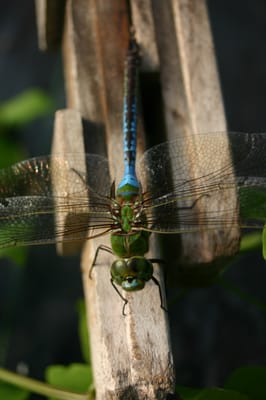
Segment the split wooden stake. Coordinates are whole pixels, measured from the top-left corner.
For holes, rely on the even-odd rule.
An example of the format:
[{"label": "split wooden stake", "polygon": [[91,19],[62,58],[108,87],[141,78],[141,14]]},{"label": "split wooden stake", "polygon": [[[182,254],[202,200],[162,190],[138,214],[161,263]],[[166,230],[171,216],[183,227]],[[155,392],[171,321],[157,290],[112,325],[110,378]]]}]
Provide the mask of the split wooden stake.
[{"label": "split wooden stake", "polygon": [[[111,176],[119,180],[122,169],[122,110],[123,66],[127,45],[129,28],[127,2],[123,0],[67,0],[63,48],[67,99],[69,110],[57,116],[53,150],[64,153],[77,151],[76,145],[81,152],[95,152],[108,155]],[[107,253],[101,253],[90,280],[88,272],[98,244],[109,244],[108,238],[102,237],[97,240],[86,241],[82,255],[82,271],[91,342],[93,367],[97,400],[116,399],[166,399],[174,390],[174,374],[167,315],[160,307],[158,288],[152,282],[148,283],[143,291],[126,295],[129,302],[126,309],[127,317],[122,316],[122,303],[110,284],[110,266],[114,258]],[[132,17],[137,39],[141,47],[145,71],[160,71],[167,135],[170,140],[180,135],[188,138],[187,143],[181,151],[186,152],[189,160],[191,149],[191,134],[219,131],[226,132],[226,124],[205,0],[155,0],[149,1],[131,0]],[[227,254],[234,252],[238,241],[238,232],[230,232],[227,243],[222,243],[218,232],[205,233],[193,236],[193,243],[188,235],[182,236],[182,254],[178,260],[208,262],[214,257],[221,256],[226,249]],[[140,128],[138,144],[138,155],[144,151],[145,143],[144,132]],[[158,257],[158,246],[152,241],[150,257]],[[160,270],[157,266],[154,273],[163,285]],[[231,202],[235,199],[219,199],[219,202]],[[68,252],[67,244],[61,251]],[[228,242],[233,244],[228,252]],[[192,167],[191,178],[195,172]],[[82,122],[83,136],[80,127]]]}]

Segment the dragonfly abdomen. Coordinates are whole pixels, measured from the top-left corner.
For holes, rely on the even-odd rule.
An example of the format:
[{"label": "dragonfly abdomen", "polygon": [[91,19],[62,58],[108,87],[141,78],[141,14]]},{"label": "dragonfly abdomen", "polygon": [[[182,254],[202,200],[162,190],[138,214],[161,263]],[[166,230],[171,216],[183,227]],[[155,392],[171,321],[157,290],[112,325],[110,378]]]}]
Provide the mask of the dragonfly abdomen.
[{"label": "dragonfly abdomen", "polygon": [[132,32],[131,36],[125,64],[124,88],[123,117],[123,130],[124,152],[124,176],[118,187],[118,192],[126,185],[130,185],[134,188],[139,189],[139,183],[136,177],[135,169],[136,151],[137,120],[137,100],[138,74],[140,62],[139,47]]}]

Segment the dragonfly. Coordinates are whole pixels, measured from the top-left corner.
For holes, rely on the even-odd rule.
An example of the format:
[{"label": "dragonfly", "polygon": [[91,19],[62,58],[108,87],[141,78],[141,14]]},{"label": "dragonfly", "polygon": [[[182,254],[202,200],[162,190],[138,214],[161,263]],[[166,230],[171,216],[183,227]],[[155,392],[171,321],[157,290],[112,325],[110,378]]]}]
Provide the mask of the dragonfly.
[{"label": "dragonfly", "polygon": [[[92,266],[96,265],[99,251],[107,251],[117,256],[111,267],[111,282],[126,304],[126,300],[116,287],[128,292],[141,290],[150,279],[159,284],[153,273],[153,264],[159,260],[146,258],[151,233],[162,234],[193,234],[198,232],[217,230],[221,235],[227,228],[263,228],[266,212],[265,208],[266,170],[265,162],[266,146],[266,133],[220,133],[196,134],[159,144],[148,149],[136,163],[137,117],[138,119],[137,98],[138,77],[140,62],[139,45],[131,34],[125,65],[123,126],[124,158],[124,173],[117,187],[110,183],[109,167],[107,158],[97,154],[86,154],[84,157],[86,168],[80,167],[80,155],[70,155],[71,165],[68,160],[56,155],[31,158],[4,169],[0,170],[0,248],[15,246],[49,244],[64,241],[79,241],[109,234],[112,247],[100,246],[96,251]],[[57,181],[66,181],[67,191],[53,184],[55,176]],[[60,218],[67,213],[70,217],[69,224],[65,225]],[[225,196],[230,200],[221,206],[220,199]],[[232,159],[228,159],[228,150]],[[198,206],[205,204],[204,208]]]}]

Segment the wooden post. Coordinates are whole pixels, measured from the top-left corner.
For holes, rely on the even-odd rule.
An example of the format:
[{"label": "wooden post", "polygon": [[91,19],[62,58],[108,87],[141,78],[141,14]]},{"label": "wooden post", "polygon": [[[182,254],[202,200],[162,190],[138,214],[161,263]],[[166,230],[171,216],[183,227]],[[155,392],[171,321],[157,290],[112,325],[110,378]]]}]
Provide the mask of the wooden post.
[{"label": "wooden post", "polygon": [[[151,21],[151,32],[154,32],[154,41],[157,45],[157,51],[151,46],[145,55],[147,62],[151,69],[156,69],[157,59],[159,64],[166,125],[167,139],[183,138],[183,147],[178,151],[191,167],[187,178],[192,179],[198,176],[205,175],[230,163],[231,157],[226,134],[227,128],[225,115],[207,9],[205,0],[169,0],[165,2],[158,0],[143,2],[139,0],[134,0],[132,9],[137,19],[136,28],[136,35],[140,43],[146,43],[145,34],[147,30],[147,21]],[[173,261],[171,274],[177,275],[178,283],[182,284],[183,278],[186,285],[201,284],[201,276],[204,276],[203,284],[207,284],[215,276],[220,266],[220,261],[226,256],[230,257],[238,251],[240,234],[239,229],[224,227],[221,222],[221,226],[218,230],[208,229],[192,234],[173,235],[167,237],[167,253]],[[223,149],[229,148],[223,159],[214,156],[206,162],[204,148],[199,151],[196,133],[221,132],[219,142]],[[220,192],[216,199],[212,198],[211,204],[207,199],[199,201],[196,208],[198,215],[204,215],[204,211],[237,209],[236,191],[232,190],[229,195]],[[191,160],[191,154],[197,154],[197,159]],[[181,240],[181,245],[177,253],[177,245]],[[218,262],[210,263],[217,258]],[[219,148],[218,142],[215,148]]]},{"label": "wooden post", "polygon": [[64,16],[64,12],[66,0],[35,0],[36,20],[37,20],[38,38],[39,48],[42,50],[49,50],[57,48],[60,44],[62,37],[63,26]]},{"label": "wooden post", "polygon": [[[92,357],[97,399],[143,398],[162,399],[174,391],[174,381],[173,364],[166,313],[160,307],[158,288],[150,281],[142,292],[126,295],[129,302],[126,309],[127,317],[122,316],[121,300],[111,287],[109,270],[113,259],[108,253],[101,253],[93,272],[93,280],[89,279],[88,272],[98,244],[109,244],[108,237],[86,242],[82,256],[82,272],[92,348]],[[179,150],[189,159],[191,152],[197,142],[194,135],[212,131],[226,132],[226,124],[205,2],[204,0],[168,0],[163,2],[159,0],[145,1],[135,0],[130,3],[137,38],[141,46],[146,71],[160,70],[168,139],[183,135],[185,147]],[[84,129],[84,140],[79,141],[86,151],[108,155],[111,176],[119,180],[122,168],[122,109],[123,65],[128,39],[129,28],[127,18],[128,12],[125,0],[67,0],[64,39],[64,60],[68,107],[80,113]],[[207,263],[215,257],[235,251],[238,240],[238,232],[229,232],[221,238],[218,232],[203,232],[192,239],[190,235],[182,235],[182,254],[178,261]],[[140,131],[138,143],[138,155],[144,150],[144,134]],[[201,172],[208,173],[202,153],[202,164],[196,160]],[[152,257],[159,257],[156,243],[152,242]],[[237,200],[218,198],[219,206],[232,202]],[[78,117],[72,143],[80,131]],[[199,202],[199,212],[204,212],[206,204]],[[162,283],[160,270],[156,266],[155,274]],[[193,179],[195,172],[193,162],[189,176]],[[55,137],[54,143],[65,142],[64,134],[59,140]],[[71,153],[72,145],[70,141],[67,145]],[[227,138],[223,135],[225,147]],[[210,163],[208,168],[213,168],[214,164]],[[106,146],[102,145],[106,136]],[[61,130],[55,129],[55,135]]]},{"label": "wooden post", "polygon": [[[127,2],[114,0],[107,2],[103,0],[69,0],[66,7],[63,49],[68,108],[73,110],[62,111],[57,115],[53,143],[53,151],[65,155],[73,149],[72,144],[78,140],[73,151],[82,150],[84,145],[86,152],[108,153],[111,176],[115,177],[118,183],[123,168],[122,145],[122,110],[124,62],[127,48],[129,31]],[[108,236],[86,242],[82,255],[82,272],[91,343],[94,378],[97,400],[112,398],[142,399],[147,398],[151,399],[164,398],[174,393],[174,380],[173,359],[171,351],[167,314],[161,307],[158,287],[152,282],[148,282],[145,288],[140,292],[125,295],[129,302],[126,308],[126,316],[122,315],[123,302],[110,284],[110,266],[114,259],[110,254],[101,252],[93,272],[93,277],[89,280],[89,270],[96,250],[99,244],[110,245]],[[144,151],[144,134],[140,129],[138,141],[138,155]],[[67,254],[76,249],[66,243],[61,247],[60,251]],[[159,266],[155,266],[155,275],[164,287]],[[79,114],[82,118],[84,138],[80,139],[80,125]],[[158,257],[158,252],[153,252],[147,256]],[[71,129],[73,134],[71,142]]]}]

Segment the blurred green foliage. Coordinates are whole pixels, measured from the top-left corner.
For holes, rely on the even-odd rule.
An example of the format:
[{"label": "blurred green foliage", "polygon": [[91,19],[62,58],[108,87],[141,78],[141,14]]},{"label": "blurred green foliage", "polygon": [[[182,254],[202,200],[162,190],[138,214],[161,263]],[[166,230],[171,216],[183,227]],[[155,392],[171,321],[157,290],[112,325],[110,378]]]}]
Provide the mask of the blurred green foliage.
[{"label": "blurred green foliage", "polygon": [[89,343],[88,331],[87,318],[85,305],[84,301],[79,301],[77,306],[79,318],[79,334],[81,349],[83,357],[87,364],[90,364],[91,360],[90,350]]},{"label": "blurred green foliage", "polygon": [[[14,139],[14,135],[17,130],[30,123],[36,119],[51,113],[54,107],[54,104],[50,96],[40,89],[36,89],[32,88],[24,91],[13,98],[1,103],[0,104],[0,168],[6,167],[26,158],[27,156],[23,144]],[[17,265],[24,265],[26,261],[28,251],[26,247],[19,247],[17,248],[10,248],[0,249],[0,257],[4,257],[10,259]]]},{"label": "blurred green foliage", "polygon": [[0,399],[7,400],[25,400],[29,398],[30,394],[30,392],[26,390],[20,388],[13,385],[2,382],[0,382]]},{"label": "blurred green foliage", "polygon": [[[78,363],[67,366],[59,365],[52,365],[46,369],[46,380],[49,384],[62,389],[69,390],[75,392],[85,393],[89,391],[92,384],[92,371],[91,366],[84,364],[76,364]],[[58,400],[55,398],[50,396],[49,400]]]},{"label": "blurred green foliage", "polygon": [[35,119],[44,115],[52,111],[54,104],[50,96],[43,91],[37,88],[33,88],[24,91],[13,98],[2,103],[0,103],[0,133],[5,130],[19,126],[20,127],[31,122]]}]

